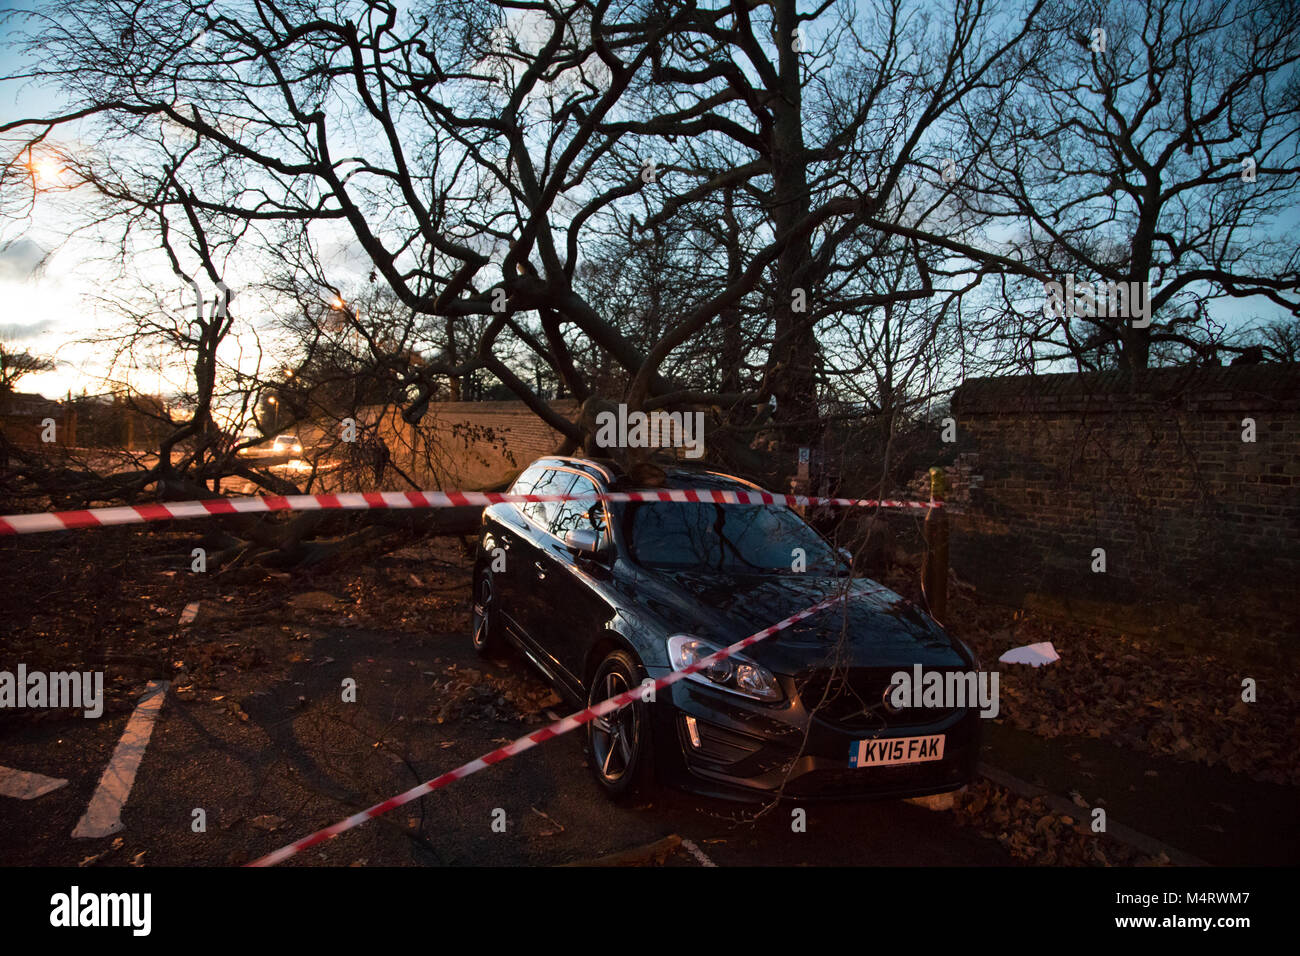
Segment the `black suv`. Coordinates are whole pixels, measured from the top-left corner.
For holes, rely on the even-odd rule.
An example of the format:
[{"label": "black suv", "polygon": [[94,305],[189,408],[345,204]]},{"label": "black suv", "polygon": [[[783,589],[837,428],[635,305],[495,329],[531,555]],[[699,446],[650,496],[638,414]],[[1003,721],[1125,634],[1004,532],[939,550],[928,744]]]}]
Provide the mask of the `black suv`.
[{"label": "black suv", "polygon": [[[486,507],[473,570],[473,643],[481,655],[496,654],[507,640],[519,648],[560,693],[580,705],[592,704],[693,662],[841,591],[856,594],[716,665],[587,726],[589,755],[599,783],[615,799],[638,792],[652,777],[698,793],[741,799],[915,796],[955,790],[972,778],[979,748],[979,715],[973,708],[899,707],[889,694],[892,674],[919,664],[927,671],[968,671],[979,668],[968,648],[915,606],[866,578],[853,578],[848,561],[794,511],[784,506],[669,502],[606,503],[597,493],[641,490],[611,461],[546,456],[524,470],[510,492],[578,496],[575,500]],[[762,490],[748,482],[712,472],[670,469],[663,488]]]}]

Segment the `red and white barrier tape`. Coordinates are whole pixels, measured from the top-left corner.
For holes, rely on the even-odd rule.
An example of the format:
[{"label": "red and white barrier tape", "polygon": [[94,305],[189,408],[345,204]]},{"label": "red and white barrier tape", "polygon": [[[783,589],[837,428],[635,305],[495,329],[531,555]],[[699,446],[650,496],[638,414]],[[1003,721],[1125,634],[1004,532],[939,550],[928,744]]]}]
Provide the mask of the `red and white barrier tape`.
[{"label": "red and white barrier tape", "polygon": [[[248,864],[253,867],[273,866],[315,845],[335,837],[376,817],[494,764],[498,763],[628,705],[649,691],[651,685],[639,685],[524,736],[463,765],[277,850]],[[846,598],[888,590],[882,587],[847,593],[838,593],[777,623],[716,652],[681,670],[676,670],[652,682],[655,692],[709,667],[841,601]]]},{"label": "red and white barrier tape", "polygon": [[526,494],[449,491],[377,492],[209,499],[42,513],[0,516],[0,535],[22,534],[177,519],[283,511],[401,509],[482,506],[503,503],[552,502],[572,500],[601,500],[609,502],[681,502],[733,504],[782,504],[790,507],[818,505],[926,509],[942,502],[814,497],[772,494],[767,492],[677,489],[654,491],[618,492],[594,495]]}]

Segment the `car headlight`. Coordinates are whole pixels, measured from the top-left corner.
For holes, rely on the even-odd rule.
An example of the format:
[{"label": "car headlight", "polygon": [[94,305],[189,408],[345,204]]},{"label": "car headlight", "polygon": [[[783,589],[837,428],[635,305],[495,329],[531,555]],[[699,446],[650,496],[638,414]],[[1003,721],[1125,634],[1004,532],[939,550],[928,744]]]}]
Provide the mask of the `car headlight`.
[{"label": "car headlight", "polygon": [[[774,676],[765,668],[745,658],[736,655],[712,663],[701,669],[688,674],[687,679],[759,700],[770,701],[782,699],[782,692]],[[667,642],[671,667],[676,671],[683,671],[724,649],[719,646],[692,635],[679,634],[669,637]]]}]

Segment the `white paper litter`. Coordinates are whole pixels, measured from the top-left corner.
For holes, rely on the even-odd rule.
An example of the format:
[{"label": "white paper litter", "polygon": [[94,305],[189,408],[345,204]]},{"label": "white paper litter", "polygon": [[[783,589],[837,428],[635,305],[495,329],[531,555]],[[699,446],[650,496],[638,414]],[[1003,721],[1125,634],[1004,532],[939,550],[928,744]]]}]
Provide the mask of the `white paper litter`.
[{"label": "white paper litter", "polygon": [[66,785],[67,779],[53,778],[37,773],[18,770],[0,765],[0,795],[25,800],[33,799]]},{"label": "white paper litter", "polygon": [[1008,650],[999,657],[999,662],[1021,664],[1028,664],[1035,667],[1061,659],[1050,641],[1037,643]]}]

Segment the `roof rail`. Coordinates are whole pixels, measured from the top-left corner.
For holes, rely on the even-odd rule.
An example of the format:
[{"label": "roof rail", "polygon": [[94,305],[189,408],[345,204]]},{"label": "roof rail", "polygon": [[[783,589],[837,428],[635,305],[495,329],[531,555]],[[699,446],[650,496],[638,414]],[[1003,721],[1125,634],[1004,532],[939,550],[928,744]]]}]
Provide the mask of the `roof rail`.
[{"label": "roof rail", "polygon": [[706,473],[738,482],[759,491],[767,491],[763,487],[752,481],[741,477],[716,471],[708,471]]},{"label": "roof rail", "polygon": [[598,472],[608,482],[612,484],[615,480],[614,476],[605,468],[588,459],[557,455],[546,455],[540,460],[565,462],[571,465],[578,465]]}]

